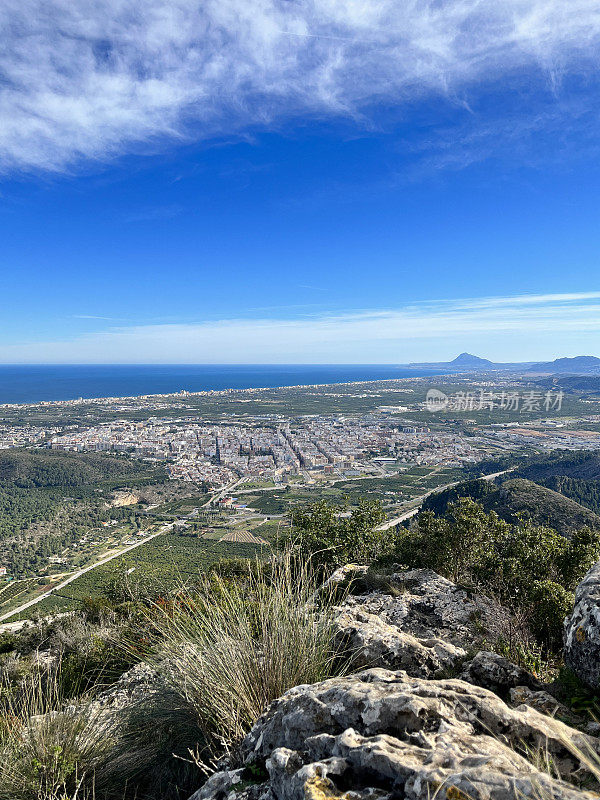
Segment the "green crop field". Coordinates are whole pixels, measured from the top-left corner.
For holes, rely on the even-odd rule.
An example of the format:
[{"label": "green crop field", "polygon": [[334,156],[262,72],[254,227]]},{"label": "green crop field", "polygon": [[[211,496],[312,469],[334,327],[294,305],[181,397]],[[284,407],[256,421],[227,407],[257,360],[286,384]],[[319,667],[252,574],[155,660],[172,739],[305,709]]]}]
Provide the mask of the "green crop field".
[{"label": "green crop field", "polygon": [[341,505],[356,506],[361,499],[379,500],[385,504],[404,502],[425,492],[459,479],[462,474],[460,469],[442,469],[427,467],[415,467],[411,469],[397,474],[379,477],[338,481],[332,484],[324,483],[305,485],[292,485],[284,489],[268,492],[245,495],[244,500],[249,507],[267,515],[282,515],[297,506],[306,505],[322,500]]},{"label": "green crop field", "polygon": [[129,589],[133,595],[140,587],[147,593],[156,594],[195,580],[208,566],[224,559],[260,557],[270,551],[270,547],[238,542],[218,542],[178,533],[167,533],[85,574],[61,590],[24,612],[23,617],[27,618],[33,615],[55,613],[77,608],[83,599],[90,596],[96,597],[122,595],[126,596]]}]

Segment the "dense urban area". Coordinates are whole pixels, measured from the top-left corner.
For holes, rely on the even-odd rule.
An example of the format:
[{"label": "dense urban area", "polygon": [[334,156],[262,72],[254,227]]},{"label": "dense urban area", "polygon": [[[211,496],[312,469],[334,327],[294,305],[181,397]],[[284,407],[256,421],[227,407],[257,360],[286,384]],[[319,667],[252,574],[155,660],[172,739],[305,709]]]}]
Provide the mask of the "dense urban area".
[{"label": "dense urban area", "polygon": [[[104,745],[93,744],[93,780],[88,774],[84,798],[182,800],[205,779],[206,768],[194,755],[229,751],[272,699],[289,687],[337,674],[338,661],[353,669],[375,666],[405,670],[410,675],[457,678],[507,696],[506,681],[521,681],[519,697],[587,732],[586,712],[600,708],[584,659],[576,676],[564,666],[576,663],[577,630],[563,658],[563,619],[572,611],[577,585],[600,554],[600,379],[582,382],[495,370],[357,383],[74,400],[0,406],[0,677],[7,704],[25,701],[23,717],[44,720],[46,743],[31,757],[37,787],[39,763],[49,763],[71,795],[44,795],[44,800],[79,800],[76,767],[85,760],[79,749],[63,751],[66,732],[47,726],[84,723],[103,736]],[[252,705],[246,722],[228,721],[221,709],[239,710],[275,663],[282,678]],[[243,786],[261,786],[264,775],[244,771]],[[332,620],[323,640],[334,656],[321,655],[322,620]],[[20,739],[5,764],[21,764]],[[34,700],[56,690],[39,715]],[[206,722],[197,715],[214,706],[221,711]]]}]

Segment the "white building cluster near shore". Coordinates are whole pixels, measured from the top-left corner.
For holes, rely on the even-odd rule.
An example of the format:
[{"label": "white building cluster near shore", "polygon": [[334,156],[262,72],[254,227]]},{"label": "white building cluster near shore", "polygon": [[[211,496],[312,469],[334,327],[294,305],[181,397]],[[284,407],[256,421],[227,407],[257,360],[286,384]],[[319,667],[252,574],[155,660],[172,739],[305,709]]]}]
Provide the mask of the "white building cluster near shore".
[{"label": "white building cluster near shore", "polygon": [[9,425],[0,425],[0,449],[5,449],[19,447],[35,446],[49,440],[62,429],[56,428],[48,428],[26,424],[17,426]]}]

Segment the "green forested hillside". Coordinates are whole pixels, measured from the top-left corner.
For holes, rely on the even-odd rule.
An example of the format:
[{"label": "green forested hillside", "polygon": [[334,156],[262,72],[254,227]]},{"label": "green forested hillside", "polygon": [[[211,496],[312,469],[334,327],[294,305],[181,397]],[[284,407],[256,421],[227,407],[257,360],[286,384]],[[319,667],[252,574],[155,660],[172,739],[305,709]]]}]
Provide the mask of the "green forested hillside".
[{"label": "green forested hillside", "polygon": [[600,514],[600,480],[587,480],[557,475],[539,482],[548,488],[560,493],[569,498],[592,510],[595,514]]},{"label": "green forested hillside", "polygon": [[514,471],[514,475],[531,480],[563,495],[585,506],[600,515],[600,455],[597,451],[585,452],[574,452],[570,451],[557,453],[532,459]]},{"label": "green forested hillside", "polygon": [[165,480],[164,470],[132,458],[107,454],[62,453],[45,450],[14,450],[0,451],[0,563],[13,575],[32,575],[47,566],[49,555],[58,554],[105,521],[111,518],[118,519],[130,513],[125,509],[108,508],[106,501],[114,487]]},{"label": "green forested hillside", "polygon": [[518,467],[514,472],[516,476],[537,482],[541,482],[556,476],[562,476],[587,480],[600,480],[600,451],[562,451],[542,456],[530,458],[523,465]]},{"label": "green forested hillside", "polygon": [[157,471],[149,467],[147,463],[129,458],[110,454],[70,453],[45,450],[24,450],[13,449],[0,452],[0,485],[10,484],[23,488],[46,487],[79,487],[129,476],[135,477]]},{"label": "green forested hillside", "polygon": [[573,500],[548,488],[521,478],[506,480],[499,485],[479,480],[466,482],[431,496],[426,500],[423,507],[440,515],[445,513],[449,504],[461,497],[469,497],[478,501],[487,512],[494,511],[503,519],[512,523],[516,522],[520,515],[536,524],[549,526],[564,535],[569,535],[575,530],[585,527],[600,530],[600,516]]}]

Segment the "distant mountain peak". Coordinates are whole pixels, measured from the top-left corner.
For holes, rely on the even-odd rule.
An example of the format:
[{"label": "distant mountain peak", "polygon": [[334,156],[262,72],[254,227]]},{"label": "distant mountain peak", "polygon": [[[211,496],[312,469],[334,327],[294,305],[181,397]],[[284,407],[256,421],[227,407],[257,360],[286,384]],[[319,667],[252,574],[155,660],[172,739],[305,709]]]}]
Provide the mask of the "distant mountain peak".
[{"label": "distant mountain peak", "polygon": [[491,366],[493,362],[479,357],[466,352],[463,352],[452,361],[448,363],[453,365],[462,366]]},{"label": "distant mountain peak", "polygon": [[551,363],[558,364],[567,364],[583,366],[600,366],[600,358],[588,355],[586,356],[581,355],[570,358],[557,358]]}]

